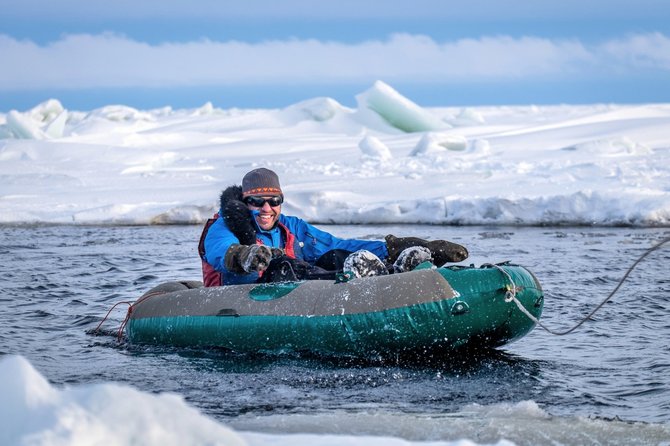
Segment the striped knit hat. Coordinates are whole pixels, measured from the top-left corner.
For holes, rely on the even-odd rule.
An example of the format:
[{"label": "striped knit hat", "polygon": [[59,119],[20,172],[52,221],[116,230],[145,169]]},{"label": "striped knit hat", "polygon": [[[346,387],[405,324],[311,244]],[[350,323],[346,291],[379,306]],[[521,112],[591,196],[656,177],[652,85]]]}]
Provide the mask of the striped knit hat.
[{"label": "striped knit hat", "polygon": [[263,168],[258,168],[247,173],[242,180],[243,197],[252,196],[270,196],[283,195],[277,174],[269,169]]}]

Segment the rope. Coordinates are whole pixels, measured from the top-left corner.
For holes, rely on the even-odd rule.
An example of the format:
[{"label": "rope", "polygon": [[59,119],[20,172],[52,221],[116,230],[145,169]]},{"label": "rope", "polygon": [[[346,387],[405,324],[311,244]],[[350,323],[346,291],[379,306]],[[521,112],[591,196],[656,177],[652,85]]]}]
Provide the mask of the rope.
[{"label": "rope", "polygon": [[118,302],[111,307],[95,329],[94,328],[93,333],[97,333],[101,327],[103,323],[107,320],[110,314],[118,305],[122,304],[126,304],[130,307],[132,306],[132,302],[126,301],[120,301],[122,302]]},{"label": "rope", "polygon": [[123,338],[123,332],[130,318],[131,312],[132,314],[133,307],[131,304],[128,309],[125,317],[117,332],[117,341],[120,342]]},{"label": "rope", "polygon": [[117,334],[117,338],[120,343],[123,337],[123,332],[130,318],[133,309],[133,305],[135,305],[149,298],[164,294],[164,292],[156,292],[147,294],[138,299],[136,302],[124,301],[120,301],[115,304],[110,308],[105,316],[98,325],[92,332],[97,334],[102,325],[108,318],[110,314],[118,305],[123,304],[128,305],[128,309],[125,317],[118,330]]},{"label": "rope", "polygon": [[617,285],[611,293],[586,316],[579,321],[575,326],[564,331],[556,331],[549,328],[543,324],[526,309],[516,297],[516,293],[518,289],[509,273],[500,266],[493,264],[484,264],[484,266],[494,267],[503,273],[509,281],[511,285],[507,287],[505,298],[505,302],[514,302],[519,309],[523,313],[539,326],[551,334],[559,336],[567,335],[578,328],[594,315],[598,311],[613,297],[623,284],[631,273],[643,259],[653,252],[657,250],[663,245],[670,242],[670,237],[667,237],[650,248],[637,259],[628,269]]},{"label": "rope", "polygon": [[120,343],[121,339],[122,341],[123,331],[128,321],[132,310],[133,303],[129,301],[120,301],[113,305],[108,311],[104,317],[100,322],[95,329],[89,332],[97,335],[102,325],[108,318],[111,313],[118,305],[123,304],[128,305],[128,309],[125,318],[117,332],[117,339]]}]

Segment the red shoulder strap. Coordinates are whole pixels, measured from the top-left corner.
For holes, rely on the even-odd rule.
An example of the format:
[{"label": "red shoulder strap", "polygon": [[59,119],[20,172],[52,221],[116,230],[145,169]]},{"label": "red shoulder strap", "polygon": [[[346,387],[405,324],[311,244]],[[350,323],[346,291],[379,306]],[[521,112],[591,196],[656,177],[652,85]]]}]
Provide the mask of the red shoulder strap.
[{"label": "red shoulder strap", "polygon": [[284,249],[285,254],[290,258],[296,258],[295,251],[295,243],[296,239],[294,234],[284,225],[282,223],[278,223],[279,227],[280,227],[284,234],[286,239]]},{"label": "red shoulder strap", "polygon": [[217,212],[213,217],[207,220],[201,234],[198,246],[198,252],[201,258],[204,258],[205,252],[204,242],[207,234],[209,230],[212,225],[219,217]]},{"label": "red shoulder strap", "polygon": [[217,212],[212,218],[207,220],[203,229],[198,246],[198,251],[201,258],[202,267],[203,281],[205,287],[220,286],[223,284],[223,274],[215,270],[205,259],[205,251],[204,242],[209,229],[212,225],[219,217]]}]

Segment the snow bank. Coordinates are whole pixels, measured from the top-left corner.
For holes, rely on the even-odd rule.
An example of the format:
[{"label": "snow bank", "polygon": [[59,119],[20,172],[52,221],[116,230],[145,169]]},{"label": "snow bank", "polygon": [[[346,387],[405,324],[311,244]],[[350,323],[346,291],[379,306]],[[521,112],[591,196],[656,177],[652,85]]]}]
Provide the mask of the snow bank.
[{"label": "snow bank", "polygon": [[152,395],[140,392],[128,387],[115,384],[100,384],[59,390],[51,386],[23,357],[11,356],[0,359],[0,392],[3,396],[3,402],[0,406],[0,445],[66,445],[70,446],[103,444],[124,446],[134,444],[163,446],[172,445],[246,445],[246,441],[238,434],[196,411],[185,403],[181,397],[170,394]]},{"label": "snow bank", "polygon": [[14,111],[0,116],[0,223],[127,224],[201,223],[215,213],[220,189],[238,183],[247,171],[260,165],[276,170],[286,193],[284,212],[306,218],[316,223],[547,224],[628,225],[670,225],[670,104],[528,107],[422,108],[379,81],[357,97],[358,107],[352,110],[329,98],[313,98],[280,110],[220,110],[208,103],[197,109],[175,110],[169,107],[143,111],[115,104],[86,112],[66,110],[53,99],[24,112]]}]

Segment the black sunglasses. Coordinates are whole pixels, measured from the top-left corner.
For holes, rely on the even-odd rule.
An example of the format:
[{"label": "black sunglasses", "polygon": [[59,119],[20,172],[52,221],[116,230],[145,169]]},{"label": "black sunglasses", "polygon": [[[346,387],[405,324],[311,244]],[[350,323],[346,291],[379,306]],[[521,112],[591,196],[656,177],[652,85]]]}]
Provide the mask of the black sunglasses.
[{"label": "black sunglasses", "polygon": [[283,202],[283,196],[279,195],[279,196],[266,197],[256,196],[250,196],[245,198],[244,201],[245,203],[254,207],[263,207],[266,202],[273,207],[281,205]]}]

